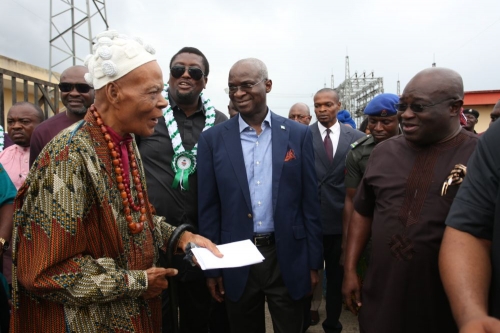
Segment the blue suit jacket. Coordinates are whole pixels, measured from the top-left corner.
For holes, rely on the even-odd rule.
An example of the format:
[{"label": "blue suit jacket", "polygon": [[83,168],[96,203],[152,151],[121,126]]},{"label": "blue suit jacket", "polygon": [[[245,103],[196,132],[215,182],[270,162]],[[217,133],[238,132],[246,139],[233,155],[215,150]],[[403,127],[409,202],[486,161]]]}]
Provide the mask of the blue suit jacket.
[{"label": "blue suit jacket", "polygon": [[[280,270],[285,284],[292,298],[298,300],[311,291],[310,270],[323,268],[323,256],[321,224],[319,219],[320,209],[317,188],[312,135],[308,127],[271,113],[272,139],[272,201],[277,255]],[[238,116],[229,120],[202,133],[198,145],[198,167],[199,228],[200,234],[210,239],[216,244],[221,244],[253,238],[253,214],[239,131]],[[211,277],[223,276],[226,295],[231,301],[236,301],[241,297],[247,282],[250,266],[237,268],[207,271],[206,276]],[[285,162],[285,156],[289,150],[293,150],[296,159]]]}]

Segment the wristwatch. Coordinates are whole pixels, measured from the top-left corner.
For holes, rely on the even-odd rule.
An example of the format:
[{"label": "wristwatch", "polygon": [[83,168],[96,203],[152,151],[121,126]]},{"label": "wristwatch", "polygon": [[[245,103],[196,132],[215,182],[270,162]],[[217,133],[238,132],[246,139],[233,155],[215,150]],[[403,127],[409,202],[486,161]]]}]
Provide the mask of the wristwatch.
[{"label": "wristwatch", "polygon": [[0,237],[0,244],[1,244],[0,248],[5,251],[9,249],[10,245],[10,242],[5,240],[4,238]]}]

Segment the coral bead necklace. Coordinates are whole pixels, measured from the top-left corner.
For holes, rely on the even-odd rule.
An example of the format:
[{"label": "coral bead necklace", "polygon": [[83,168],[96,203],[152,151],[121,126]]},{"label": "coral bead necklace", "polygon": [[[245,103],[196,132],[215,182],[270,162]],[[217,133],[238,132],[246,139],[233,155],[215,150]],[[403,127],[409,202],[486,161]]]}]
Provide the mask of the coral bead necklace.
[{"label": "coral bead necklace", "polygon": [[[97,124],[100,128],[105,140],[107,141],[107,146],[112,157],[113,171],[114,171],[118,189],[122,199],[123,209],[130,233],[135,234],[140,233],[144,228],[144,222],[146,219],[146,212],[144,194],[139,176],[139,172],[132,144],[131,142],[128,143],[127,148],[131,173],[137,194],[138,204],[135,203],[132,197],[130,186],[130,181],[129,176],[124,174],[123,161],[123,157],[121,155],[119,146],[114,143],[108,131],[94,105],[92,105],[90,110],[95,118]],[[138,212],[140,212],[140,218],[138,222],[133,221],[131,214],[131,210]]]}]

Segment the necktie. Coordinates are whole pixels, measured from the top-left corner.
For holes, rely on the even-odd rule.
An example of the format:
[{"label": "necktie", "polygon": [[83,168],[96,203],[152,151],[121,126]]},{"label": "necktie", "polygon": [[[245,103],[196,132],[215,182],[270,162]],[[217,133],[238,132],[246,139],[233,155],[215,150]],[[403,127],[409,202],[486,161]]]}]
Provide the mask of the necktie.
[{"label": "necktie", "polygon": [[326,131],[326,135],[324,141],[324,145],[327,156],[330,162],[331,164],[333,160],[333,145],[331,139],[329,135],[331,131],[332,130],[328,129]]}]

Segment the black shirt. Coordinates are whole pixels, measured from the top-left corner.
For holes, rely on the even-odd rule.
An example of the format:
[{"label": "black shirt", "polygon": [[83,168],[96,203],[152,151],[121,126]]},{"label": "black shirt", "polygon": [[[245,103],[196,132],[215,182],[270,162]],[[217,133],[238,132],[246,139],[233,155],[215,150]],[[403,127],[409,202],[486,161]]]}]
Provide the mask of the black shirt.
[{"label": "black shirt", "polygon": [[[153,135],[149,137],[142,137],[138,140],[138,144],[146,175],[148,193],[150,201],[156,209],[157,215],[165,216],[168,223],[177,226],[186,222],[197,227],[197,172],[189,176],[189,190],[181,190],[180,186],[175,189],[171,187],[175,176],[171,166],[174,152],[164,117],[160,117]],[[185,150],[192,150],[205,126],[205,112],[200,98],[198,110],[188,118],[170,97],[170,102]],[[221,112],[216,110],[215,125],[224,121],[228,118]]]},{"label": "black shirt", "polygon": [[481,136],[476,150],[471,157],[468,166],[466,177],[455,198],[446,221],[446,225],[471,234],[476,237],[492,241],[491,255],[492,265],[492,274],[489,301],[489,311],[491,315],[500,318],[500,186],[500,122],[496,122]]}]

